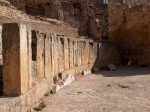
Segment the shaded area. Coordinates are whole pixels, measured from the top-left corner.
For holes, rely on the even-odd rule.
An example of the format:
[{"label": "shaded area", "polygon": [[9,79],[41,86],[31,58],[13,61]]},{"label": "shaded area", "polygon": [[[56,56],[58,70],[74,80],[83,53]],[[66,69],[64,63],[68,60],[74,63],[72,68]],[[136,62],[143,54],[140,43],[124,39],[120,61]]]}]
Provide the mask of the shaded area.
[{"label": "shaded area", "polygon": [[100,70],[102,69],[106,69],[108,64],[120,65],[118,64],[122,63],[121,60],[122,62],[121,57],[121,50],[118,44],[112,41],[96,41],[99,43],[95,46],[98,47],[93,49],[97,49],[97,52],[95,52],[95,56],[96,56],[92,69],[94,71],[95,71],[94,69]]},{"label": "shaded area", "polygon": [[101,74],[105,77],[121,77],[134,76],[138,76],[142,75],[140,76],[146,75],[150,75],[150,69],[147,67],[142,67],[128,66],[120,66],[122,67],[118,67],[117,70],[118,71],[109,71],[103,70],[99,72],[101,73],[95,73],[97,74]]}]

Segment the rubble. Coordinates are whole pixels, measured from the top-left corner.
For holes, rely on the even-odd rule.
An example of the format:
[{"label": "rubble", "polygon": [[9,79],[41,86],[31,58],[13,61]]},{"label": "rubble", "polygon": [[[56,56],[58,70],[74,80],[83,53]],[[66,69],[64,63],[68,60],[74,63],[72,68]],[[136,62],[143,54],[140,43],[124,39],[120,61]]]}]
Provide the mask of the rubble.
[{"label": "rubble", "polygon": [[82,73],[84,76],[89,75],[91,74],[91,70],[89,69],[87,69],[82,72]]},{"label": "rubble", "polygon": [[73,75],[69,74],[67,74],[65,78],[61,81],[60,81],[54,85],[51,91],[52,94],[54,94],[58,92],[58,91],[66,86],[67,86],[72,83],[75,79],[75,77]]}]

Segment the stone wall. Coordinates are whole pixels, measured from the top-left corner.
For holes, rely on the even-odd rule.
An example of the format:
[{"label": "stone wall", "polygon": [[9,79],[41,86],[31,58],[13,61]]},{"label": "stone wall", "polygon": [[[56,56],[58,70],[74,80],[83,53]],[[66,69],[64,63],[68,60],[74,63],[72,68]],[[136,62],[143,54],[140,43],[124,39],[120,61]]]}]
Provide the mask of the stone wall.
[{"label": "stone wall", "polygon": [[[47,28],[44,24],[40,29],[35,25],[40,26],[37,24],[26,24],[22,22],[20,23],[7,23],[3,24],[2,39],[3,37],[3,71],[4,95],[13,96],[20,96],[21,102],[19,105],[14,104],[17,102],[12,103],[16,106],[10,106],[8,111],[13,111],[20,112],[28,110],[37,102],[48,92],[52,89],[56,79],[61,78],[65,77],[66,74],[71,74],[75,76],[79,75],[83,70],[90,69],[95,68],[93,67],[99,68],[106,65],[110,63],[117,64],[120,62],[120,55],[117,47],[113,44],[106,42],[101,43],[85,39],[71,38],[65,35],[61,35],[60,32],[56,32],[52,31],[48,32],[45,30],[41,30]],[[60,78],[59,74],[63,74]]]},{"label": "stone wall", "polygon": [[22,10],[28,14],[35,16],[41,16],[43,17],[56,19],[67,23],[74,27],[78,28],[80,36],[88,36],[98,40],[104,39],[108,39],[108,9],[107,4],[105,4],[104,5],[103,0],[64,0],[50,0],[52,1],[46,0],[9,0],[11,4],[18,8],[18,9]]},{"label": "stone wall", "polygon": [[111,0],[109,4],[109,32],[110,40],[118,42],[121,45],[122,49],[122,56],[125,61],[133,61],[131,62],[137,64],[141,65],[145,65],[150,64],[150,21],[150,6],[149,1],[142,0],[141,2],[139,1],[134,1],[134,0],[126,2],[116,2],[115,0]]}]

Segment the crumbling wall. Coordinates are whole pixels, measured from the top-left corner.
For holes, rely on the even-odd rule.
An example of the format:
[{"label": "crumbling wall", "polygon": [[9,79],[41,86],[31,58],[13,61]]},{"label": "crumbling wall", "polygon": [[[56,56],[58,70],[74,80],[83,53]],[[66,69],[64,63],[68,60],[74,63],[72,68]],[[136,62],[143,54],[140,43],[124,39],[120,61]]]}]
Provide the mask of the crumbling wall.
[{"label": "crumbling wall", "polygon": [[121,45],[122,49],[122,54],[123,59],[127,61],[131,61],[133,63],[141,65],[145,65],[150,64],[150,60],[149,56],[150,52],[149,46],[150,48],[150,8],[149,1],[145,2],[147,1],[140,2],[136,1],[134,5],[134,3],[133,0],[129,2],[122,2],[122,3],[111,0],[109,4],[109,32],[110,40],[118,42]]},{"label": "crumbling wall", "polygon": [[89,2],[85,1],[77,0],[79,1],[72,0],[72,2],[62,2],[63,13],[64,17],[64,21],[70,24],[74,27],[77,27],[79,30],[79,34],[82,35],[86,35],[94,39],[100,40],[104,38],[107,38],[107,28],[108,30],[107,17],[108,19],[107,5],[102,3],[104,2],[100,0],[90,1]]},{"label": "crumbling wall", "polygon": [[[110,63],[117,64],[119,63],[120,55],[118,51],[114,45],[109,43],[102,43],[86,39],[72,38],[62,34],[62,32],[57,32],[58,30],[54,28],[56,30],[42,30],[46,28],[51,29],[56,26],[49,26],[38,24],[40,23],[28,24],[23,22],[21,23],[7,23],[3,24],[2,38],[3,42],[3,55],[4,59],[3,60],[4,64],[3,65],[3,72],[4,76],[3,79],[4,87],[4,91],[3,89],[5,95],[14,96],[23,95],[19,98],[21,98],[21,104],[13,107],[13,109],[10,106],[9,109],[10,111],[14,109],[20,107],[17,111],[19,112],[23,110],[28,110],[48,92],[52,89],[52,87],[57,80],[64,78],[67,74],[71,74],[75,76],[81,74],[83,70],[90,69],[95,68],[93,67],[100,68]],[[40,25],[40,28],[36,27]]]},{"label": "crumbling wall", "polygon": [[43,16],[41,17],[56,19],[65,22],[69,24],[73,27],[75,27],[79,29],[79,35],[83,36],[88,36],[92,38],[97,40],[108,39],[108,8],[107,4],[104,3],[103,0],[60,0],[17,0],[9,0],[11,4],[24,11],[28,14],[35,16]]}]

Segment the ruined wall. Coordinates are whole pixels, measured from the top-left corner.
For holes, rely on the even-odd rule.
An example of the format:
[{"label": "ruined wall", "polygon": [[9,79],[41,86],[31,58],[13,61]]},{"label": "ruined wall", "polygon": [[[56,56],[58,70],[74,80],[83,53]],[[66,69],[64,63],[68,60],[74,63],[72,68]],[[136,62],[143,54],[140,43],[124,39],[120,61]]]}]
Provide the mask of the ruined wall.
[{"label": "ruined wall", "polygon": [[59,0],[36,0],[9,0],[11,4],[26,12],[28,14],[35,16],[41,16],[43,17],[56,19],[62,21],[63,21],[69,24],[73,27],[75,27],[79,29],[79,34],[82,36],[88,36],[95,39],[99,40],[104,39],[108,39],[108,9],[107,4],[104,4],[102,0]]},{"label": "ruined wall", "polygon": [[123,56],[122,57],[126,59],[124,60],[132,60],[133,62],[134,63],[142,65],[149,64],[150,62],[150,57],[149,59],[150,53],[150,12],[150,8],[149,1],[145,2],[147,1],[139,2],[141,1],[135,1],[136,3],[135,5],[133,1],[127,2],[117,2],[113,0],[109,2],[109,32],[110,40],[118,42],[121,45],[122,49]]},{"label": "ruined wall", "polygon": [[[64,78],[67,74],[71,74],[75,76],[81,74],[82,71],[87,69],[87,68],[91,69],[95,67],[99,68],[106,65],[110,63],[117,64],[119,63],[120,55],[117,49],[114,44],[106,43],[95,42],[90,40],[67,37],[66,35],[60,35],[60,32],[56,32],[52,31],[48,32],[45,30],[41,30],[46,28],[52,30],[53,26],[48,27],[44,25],[40,29],[35,26],[39,26],[39,23],[31,25],[32,24],[18,23],[4,23],[3,26],[2,36],[3,40],[3,58],[4,62],[3,66],[3,70],[4,79],[3,77],[4,87],[4,95],[15,96],[21,95],[21,104],[14,107],[13,108],[9,107],[10,111],[16,108],[18,112],[23,110],[27,110],[32,107],[34,103],[40,100],[46,93],[50,91],[57,78]],[[21,107],[18,109],[19,106]],[[61,77],[60,76],[61,73]]]},{"label": "ruined wall", "polygon": [[102,0],[98,0],[87,2],[79,0],[78,1],[66,2],[62,2],[63,13],[64,17],[64,21],[72,25],[73,26],[78,28],[79,30],[80,35],[87,35],[95,39],[99,39],[99,40],[103,38],[107,38],[107,19],[108,18],[107,6],[106,4],[103,4]]}]

